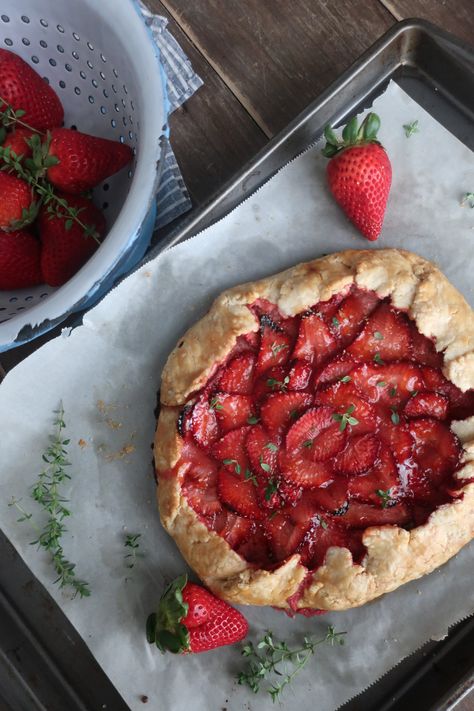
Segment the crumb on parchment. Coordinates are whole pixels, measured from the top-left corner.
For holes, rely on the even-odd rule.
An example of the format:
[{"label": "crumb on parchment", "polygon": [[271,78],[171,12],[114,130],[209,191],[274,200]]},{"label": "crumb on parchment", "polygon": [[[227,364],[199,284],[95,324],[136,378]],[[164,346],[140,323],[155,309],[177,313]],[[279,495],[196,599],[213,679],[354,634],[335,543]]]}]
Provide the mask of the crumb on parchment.
[{"label": "crumb on parchment", "polygon": [[131,444],[125,444],[121,449],[116,452],[108,453],[110,454],[105,455],[105,459],[110,462],[119,460],[124,459],[135,451],[135,446]]},{"label": "crumb on parchment", "polygon": [[107,425],[107,426],[114,430],[118,430],[118,429],[122,428],[122,423],[114,420],[110,418],[109,418],[104,421]]},{"label": "crumb on parchment", "polygon": [[[97,446],[97,451],[103,455],[106,461],[111,462],[125,459],[134,452],[136,448],[133,442],[136,435],[136,431],[132,431],[127,442],[121,446],[118,450],[112,451],[108,451],[107,444],[103,443]],[[102,399],[97,399],[96,406],[98,411],[102,417],[99,421],[106,425],[110,430],[117,431],[123,428],[123,423],[116,419],[116,412],[114,417],[110,416],[119,409],[119,405],[115,403],[107,403]]]}]

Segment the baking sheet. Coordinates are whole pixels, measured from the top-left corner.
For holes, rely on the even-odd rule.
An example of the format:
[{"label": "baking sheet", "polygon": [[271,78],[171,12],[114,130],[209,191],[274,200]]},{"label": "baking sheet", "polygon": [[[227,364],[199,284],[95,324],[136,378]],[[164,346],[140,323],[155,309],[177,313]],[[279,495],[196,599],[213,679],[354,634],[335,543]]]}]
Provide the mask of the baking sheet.
[{"label": "baking sheet", "polygon": [[[119,286],[85,318],[84,326],[47,344],[11,372],[0,387],[0,425],[2,433],[0,456],[0,519],[2,527],[31,568],[61,606],[132,709],[144,708],[141,695],[149,697],[147,708],[204,709],[272,708],[270,697],[255,697],[234,681],[242,662],[237,647],[193,657],[163,657],[145,642],[144,622],[167,579],[181,572],[185,567],[175,546],[161,529],[155,507],[151,453],[157,385],[166,356],[184,329],[205,313],[215,295],[226,287],[275,272],[297,262],[344,248],[404,247],[436,261],[472,304],[472,287],[465,266],[473,255],[473,211],[458,204],[474,182],[472,154],[393,83],[373,105],[383,120],[380,136],[392,159],[394,178],[383,234],[376,245],[364,241],[348,223],[327,193],[320,145],[302,155],[230,215],[195,238],[156,258]],[[328,623],[348,633],[344,648],[323,648],[283,698],[283,707],[313,708],[316,693],[320,711],[333,709],[367,686],[429,638],[442,638],[450,624],[474,612],[471,576],[474,560],[472,544],[438,571],[360,609],[311,619],[290,619],[271,609],[245,608],[254,640],[269,628],[292,644],[306,635],[323,636]],[[44,556],[28,544],[36,536],[7,505],[13,495],[30,511],[36,511],[27,490],[37,474],[59,398],[64,405],[73,478],[68,493],[73,511],[64,545],[66,556],[77,563],[77,574],[91,582],[91,598],[72,600],[52,583],[54,576]],[[142,533],[140,550],[144,553],[132,570],[126,567],[125,533]],[[402,125],[418,118],[420,132],[406,139]]]}]

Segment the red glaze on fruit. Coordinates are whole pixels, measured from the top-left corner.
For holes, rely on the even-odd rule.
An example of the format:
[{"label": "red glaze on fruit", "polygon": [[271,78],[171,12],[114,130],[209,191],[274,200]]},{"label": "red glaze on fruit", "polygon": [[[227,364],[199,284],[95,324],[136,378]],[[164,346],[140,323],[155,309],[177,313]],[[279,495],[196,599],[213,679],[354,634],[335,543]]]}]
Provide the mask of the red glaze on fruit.
[{"label": "red glaze on fruit", "polygon": [[450,429],[452,419],[474,414],[474,392],[463,393],[440,373],[440,357],[431,341],[419,332],[408,316],[374,294],[355,287],[291,319],[279,313],[277,307],[261,299],[250,307],[257,320],[257,332],[239,338],[235,348],[202,390],[194,394],[179,418],[178,431],[184,442],[181,458],[173,470],[180,479],[184,496],[207,527],[223,537],[231,547],[251,565],[271,569],[295,553],[310,570],[324,563],[326,552],[331,546],[348,547],[357,563],[364,557],[363,530],[370,526],[396,525],[410,529],[424,523],[437,507],[459,497],[460,482],[453,476],[460,466],[461,445]]}]

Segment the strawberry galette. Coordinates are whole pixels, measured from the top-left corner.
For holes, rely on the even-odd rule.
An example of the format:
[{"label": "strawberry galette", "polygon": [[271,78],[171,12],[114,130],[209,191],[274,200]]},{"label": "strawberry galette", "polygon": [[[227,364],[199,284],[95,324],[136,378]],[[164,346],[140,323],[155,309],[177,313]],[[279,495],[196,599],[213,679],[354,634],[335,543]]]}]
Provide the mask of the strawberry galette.
[{"label": "strawberry galette", "polygon": [[191,566],[213,591],[229,601],[294,609],[344,609],[359,605],[435,569],[474,537],[474,312],[434,265],[413,254],[399,250],[346,251],[293,267],[283,273],[223,292],[206,315],[185,334],[168,359],[162,376],[161,409],[155,443],[159,504],[162,522]]}]

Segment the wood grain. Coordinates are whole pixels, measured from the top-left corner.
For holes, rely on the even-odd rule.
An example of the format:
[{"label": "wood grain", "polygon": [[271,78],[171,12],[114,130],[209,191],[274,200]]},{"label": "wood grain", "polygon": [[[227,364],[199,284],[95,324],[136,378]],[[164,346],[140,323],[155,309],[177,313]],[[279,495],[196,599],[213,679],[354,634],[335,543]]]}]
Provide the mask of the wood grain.
[{"label": "wood grain", "polygon": [[186,184],[193,200],[194,204],[201,204],[215,192],[266,143],[266,136],[201,54],[191,43],[167,12],[159,0],[145,0],[147,4],[153,12],[166,16],[169,20],[168,28],[189,58],[194,69],[204,81],[204,85],[179,109],[172,114],[170,121],[171,141]]},{"label": "wood grain", "polygon": [[380,0],[387,10],[391,12],[397,20],[409,18],[419,18],[427,20],[438,25],[443,29],[456,35],[470,44],[474,46],[474,3],[470,0]]},{"label": "wood grain", "polygon": [[351,0],[296,0],[173,0],[162,0],[174,18],[265,132],[270,136],[281,129],[394,23],[394,17],[376,0],[365,0],[356,4]]}]

